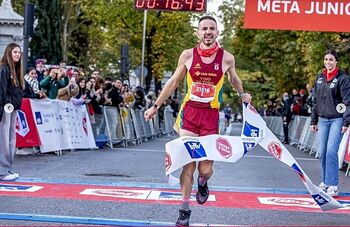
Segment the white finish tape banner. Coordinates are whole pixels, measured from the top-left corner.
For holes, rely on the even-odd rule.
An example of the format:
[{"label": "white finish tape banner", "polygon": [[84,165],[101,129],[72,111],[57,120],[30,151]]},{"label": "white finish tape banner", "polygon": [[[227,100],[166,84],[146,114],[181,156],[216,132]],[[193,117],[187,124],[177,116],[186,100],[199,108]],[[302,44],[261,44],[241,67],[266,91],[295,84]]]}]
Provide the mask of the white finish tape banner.
[{"label": "white finish tape banner", "polygon": [[258,144],[262,147],[277,159],[285,164],[298,175],[317,204],[325,211],[344,207],[345,205],[340,203],[311,182],[311,181],[294,158],[286,148],[271,131],[267,128],[266,123],[251,104],[243,103],[243,126],[241,136],[232,136],[212,135],[200,137],[181,137],[171,141],[166,144],[166,149],[165,166],[169,184],[174,185],[180,181],[171,174],[187,164],[196,161],[210,160],[228,162],[235,162],[242,158],[248,151]]},{"label": "white finish tape banner", "polygon": [[74,106],[71,102],[59,100],[49,100],[51,99],[39,100],[31,99],[30,102],[31,103],[34,120],[37,128],[41,143],[40,150],[43,153],[53,151],[71,149],[87,149],[96,147],[89,117],[85,106]]}]

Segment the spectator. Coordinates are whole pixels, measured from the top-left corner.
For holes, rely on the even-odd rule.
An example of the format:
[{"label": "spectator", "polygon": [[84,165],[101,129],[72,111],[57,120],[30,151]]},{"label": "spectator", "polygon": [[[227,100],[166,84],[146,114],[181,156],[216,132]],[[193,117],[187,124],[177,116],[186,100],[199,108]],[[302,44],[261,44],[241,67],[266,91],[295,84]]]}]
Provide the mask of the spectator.
[{"label": "spectator", "polygon": [[289,143],[288,130],[289,124],[292,118],[291,105],[291,100],[288,93],[286,91],[283,95],[282,100],[282,113],[283,127],[284,139],[283,143],[287,144]]},{"label": "spectator", "polygon": [[291,100],[293,105],[295,103],[297,98],[301,96],[300,95],[297,89],[293,89],[292,91],[292,95]]},{"label": "spectator", "polygon": [[232,110],[229,104],[226,104],[226,107],[224,109],[225,123],[225,127],[228,127],[231,119],[232,114]]},{"label": "spectator", "polygon": [[141,86],[137,86],[135,89],[134,94],[135,100],[134,109],[142,109],[144,108],[146,104],[145,101],[145,97],[143,89]]},{"label": "spectator", "polygon": [[24,76],[25,84],[24,94],[23,97],[26,98],[34,98],[38,99],[47,97],[46,96],[45,93],[41,92],[39,88],[39,83],[37,79],[37,73],[35,69],[36,68],[31,67],[27,69],[28,73]]},{"label": "spectator", "polygon": [[47,92],[46,94],[48,98],[52,99],[56,99],[58,93],[58,89],[63,88],[68,85],[69,81],[68,77],[66,77],[64,71],[58,69],[52,68],[50,69],[49,75],[40,82],[40,86],[46,90]]},{"label": "spectator", "polygon": [[[314,85],[315,105],[312,113],[311,122],[311,130],[315,133],[318,129],[318,153],[320,154],[321,168],[321,182],[319,187],[323,189],[331,196],[338,196],[338,190],[339,177],[338,166],[338,150],[342,138],[342,134],[348,129],[350,122],[350,77],[337,67],[338,58],[337,54],[334,50],[326,51],[324,58],[324,64],[325,68],[321,73],[317,75],[316,81]],[[337,111],[337,108],[343,105],[344,111]]]},{"label": "spectator", "polygon": [[22,68],[21,49],[19,45],[15,43],[11,43],[6,46],[3,56],[0,61],[0,180],[9,181],[14,180],[19,177],[19,174],[13,172],[13,165],[16,149],[16,126],[17,110],[20,110],[23,95],[23,91],[25,84],[22,72]]},{"label": "spectator", "polygon": [[37,74],[37,79],[40,84],[41,80],[43,80],[45,76],[44,73],[44,61],[45,63],[44,59],[37,59],[35,63],[35,67]]},{"label": "spectator", "polygon": [[96,81],[98,77],[99,79],[100,77],[100,71],[98,70],[93,70],[91,74],[91,77],[95,79]]},{"label": "spectator", "polygon": [[109,92],[108,97],[110,100],[111,98],[111,103],[110,105],[118,108],[119,111],[119,105],[123,102],[123,98],[120,94],[122,86],[122,82],[120,80],[116,80],[113,84],[112,90]]},{"label": "spectator", "polygon": [[176,118],[178,114],[179,110],[179,101],[177,97],[176,96],[172,98],[171,108],[173,109],[173,117]]},{"label": "spectator", "polygon": [[72,82],[67,86],[58,90],[57,99],[68,101],[70,101],[71,98],[77,96],[79,93],[79,86],[74,82]]},{"label": "spectator", "polygon": [[126,107],[131,108],[132,108],[135,102],[135,99],[133,94],[129,88],[130,87],[126,84],[123,84],[123,90],[121,94],[124,100],[124,103]]},{"label": "spectator", "polygon": [[304,116],[308,116],[308,108],[307,104],[308,100],[308,95],[307,97],[306,93],[304,89],[301,89],[299,92],[299,93],[301,100],[301,115]]}]

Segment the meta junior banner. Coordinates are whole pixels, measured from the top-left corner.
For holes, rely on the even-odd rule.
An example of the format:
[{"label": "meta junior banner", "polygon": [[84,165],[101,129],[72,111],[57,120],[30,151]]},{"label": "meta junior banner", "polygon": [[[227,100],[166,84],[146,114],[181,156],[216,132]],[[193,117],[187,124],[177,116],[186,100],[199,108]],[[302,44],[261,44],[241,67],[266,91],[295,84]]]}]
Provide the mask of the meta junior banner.
[{"label": "meta junior banner", "polygon": [[292,30],[323,31],[338,32],[350,32],[350,0],[246,0],[244,28],[261,29]]}]

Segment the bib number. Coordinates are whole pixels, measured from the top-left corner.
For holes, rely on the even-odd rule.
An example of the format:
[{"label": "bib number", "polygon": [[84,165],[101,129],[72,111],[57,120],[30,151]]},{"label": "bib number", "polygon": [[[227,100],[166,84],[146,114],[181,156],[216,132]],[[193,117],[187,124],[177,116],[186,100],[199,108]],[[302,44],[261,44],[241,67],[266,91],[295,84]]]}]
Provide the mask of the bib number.
[{"label": "bib number", "polygon": [[215,93],[215,89],[216,87],[214,85],[198,83],[193,83],[191,90],[190,100],[205,103],[207,103],[214,100]]}]

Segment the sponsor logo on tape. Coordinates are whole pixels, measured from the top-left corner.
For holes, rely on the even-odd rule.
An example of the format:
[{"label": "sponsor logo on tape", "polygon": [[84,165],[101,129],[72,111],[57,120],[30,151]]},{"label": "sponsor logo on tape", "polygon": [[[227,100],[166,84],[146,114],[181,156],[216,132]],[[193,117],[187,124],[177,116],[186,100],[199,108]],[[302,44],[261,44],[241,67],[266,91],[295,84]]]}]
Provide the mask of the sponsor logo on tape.
[{"label": "sponsor logo on tape", "polygon": [[275,141],[270,142],[267,146],[269,153],[276,157],[276,158],[280,160],[281,158],[282,153],[282,149],[279,143]]},{"label": "sponsor logo on tape", "polygon": [[196,159],[200,158],[207,157],[207,155],[203,147],[199,141],[198,139],[194,138],[184,138],[183,141],[186,148],[189,154],[192,159]]},{"label": "sponsor logo on tape", "polygon": [[166,151],[165,158],[165,170],[168,171],[168,170],[172,165],[171,157],[169,153],[167,152]]},{"label": "sponsor logo on tape", "polygon": [[228,140],[222,137],[218,137],[220,138],[216,139],[216,148],[221,156],[227,159],[232,156],[232,147]]}]

